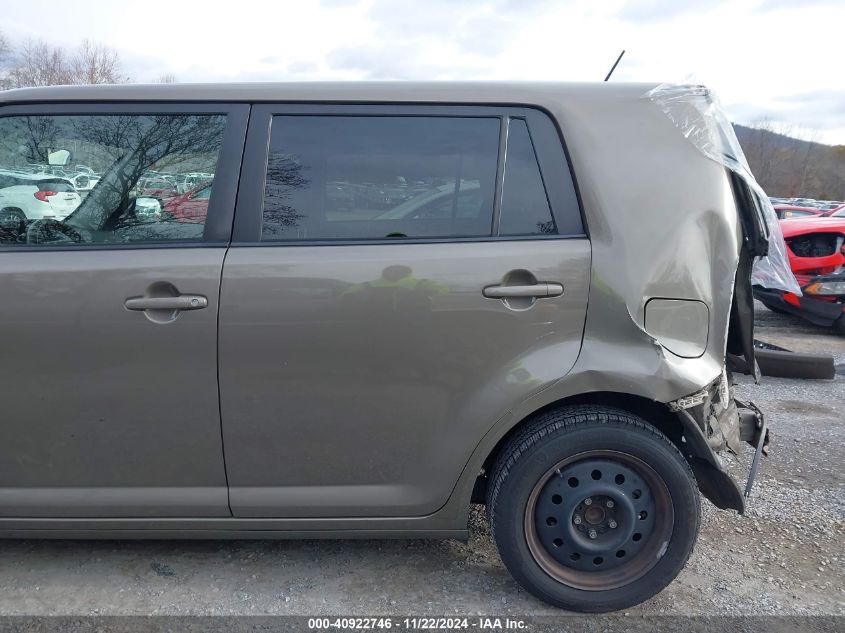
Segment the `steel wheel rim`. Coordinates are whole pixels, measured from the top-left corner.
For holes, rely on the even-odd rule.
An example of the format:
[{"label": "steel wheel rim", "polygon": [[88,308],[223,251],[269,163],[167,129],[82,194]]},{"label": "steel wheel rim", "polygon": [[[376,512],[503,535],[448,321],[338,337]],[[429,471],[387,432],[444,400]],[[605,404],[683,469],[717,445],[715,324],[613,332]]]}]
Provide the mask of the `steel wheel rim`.
[{"label": "steel wheel rim", "polygon": [[674,525],[674,513],[670,494],[665,482],[650,465],[630,454],[609,450],[594,450],[580,453],[560,461],[540,478],[529,495],[524,515],[524,530],[528,548],[535,562],[553,579],[565,585],[582,590],[603,591],[627,585],[643,576],[656,565],[668,548]]}]

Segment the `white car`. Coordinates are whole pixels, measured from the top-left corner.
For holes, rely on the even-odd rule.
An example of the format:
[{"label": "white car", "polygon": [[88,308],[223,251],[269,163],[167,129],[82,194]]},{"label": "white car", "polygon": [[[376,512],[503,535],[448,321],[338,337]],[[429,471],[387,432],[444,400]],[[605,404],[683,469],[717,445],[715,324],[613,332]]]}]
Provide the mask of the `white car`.
[{"label": "white car", "polygon": [[70,180],[47,174],[31,174],[23,172],[0,170],[0,210],[5,216],[11,213],[30,220],[47,219],[62,220],[76,209],[81,202],[81,198]]},{"label": "white car", "polygon": [[99,177],[85,173],[80,173],[70,178],[77,192],[83,199],[94,187],[100,181]]},{"label": "white car", "polygon": [[177,175],[176,178],[176,190],[178,194],[183,194],[193,190],[205,183],[213,180],[215,174],[205,173],[199,173],[193,172]]},{"label": "white car", "polygon": [[158,199],[147,197],[137,197],[135,200],[135,212],[137,219],[143,222],[155,222],[160,220],[162,215],[162,208]]}]

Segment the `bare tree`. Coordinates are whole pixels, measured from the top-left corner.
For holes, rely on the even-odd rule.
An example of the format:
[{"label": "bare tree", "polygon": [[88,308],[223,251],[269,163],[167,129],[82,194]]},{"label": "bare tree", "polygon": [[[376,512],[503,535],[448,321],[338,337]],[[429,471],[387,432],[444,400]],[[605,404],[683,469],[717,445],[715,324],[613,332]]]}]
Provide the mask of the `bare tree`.
[{"label": "bare tree", "polygon": [[82,84],[125,83],[130,80],[122,73],[120,61],[117,51],[96,43],[86,40],[72,53],[61,47],[53,46],[43,41],[29,39],[8,55],[11,61],[4,82],[6,87],[13,88],[35,86]]},{"label": "bare tree", "polygon": [[44,41],[27,40],[18,50],[13,64],[8,74],[9,87],[18,87],[58,85],[71,83],[67,54],[63,48],[51,46]]},{"label": "bare tree", "polygon": [[4,34],[0,31],[0,62],[2,62],[9,54],[11,50],[11,46],[8,40]]},{"label": "bare tree", "polygon": [[11,52],[11,46],[8,40],[4,34],[0,31],[0,91],[9,87],[6,69],[7,62]]},{"label": "bare tree", "polygon": [[767,117],[755,121],[751,126],[752,132],[746,143],[747,148],[743,148],[755,174],[759,182],[764,188],[769,187],[776,182],[784,157],[780,149],[779,137],[790,137],[792,132],[792,126],[787,123],[773,121]]},{"label": "bare tree", "polygon": [[802,160],[801,161],[800,172],[801,176],[798,191],[803,192],[806,188],[812,165],[811,159],[815,150],[818,146],[820,135],[819,130],[814,128],[810,130],[807,135],[802,135],[798,137],[807,142]]},{"label": "bare tree", "polygon": [[103,84],[126,83],[129,79],[122,74],[121,64],[117,51],[85,39],[69,61],[69,72],[72,84]]},{"label": "bare tree", "polygon": [[165,84],[169,84],[178,83],[176,76],[172,73],[163,73],[157,78],[157,83]]}]

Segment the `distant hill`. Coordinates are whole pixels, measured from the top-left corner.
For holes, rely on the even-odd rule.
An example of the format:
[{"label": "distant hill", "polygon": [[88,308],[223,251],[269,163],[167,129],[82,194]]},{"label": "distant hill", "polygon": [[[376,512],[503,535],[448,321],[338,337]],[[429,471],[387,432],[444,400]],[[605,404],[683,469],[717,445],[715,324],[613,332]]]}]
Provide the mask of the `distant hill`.
[{"label": "distant hill", "polygon": [[751,127],[734,125],[735,132],[755,176],[768,195],[782,197],[805,197],[823,200],[845,200],[845,145],[832,146],[799,139],[778,132],[773,125],[764,123],[759,126]]}]

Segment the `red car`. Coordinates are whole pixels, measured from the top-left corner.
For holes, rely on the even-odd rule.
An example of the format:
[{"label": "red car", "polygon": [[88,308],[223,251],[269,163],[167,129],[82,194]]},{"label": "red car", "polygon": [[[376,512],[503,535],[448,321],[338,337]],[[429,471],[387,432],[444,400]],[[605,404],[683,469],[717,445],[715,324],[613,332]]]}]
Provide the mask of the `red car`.
[{"label": "red car", "polygon": [[169,199],[163,204],[162,209],[174,221],[190,223],[204,223],[207,214],[209,201],[211,193],[212,183],[207,182],[184,194],[178,195]]},{"label": "red car", "polygon": [[827,217],[845,217],[845,203],[844,203],[837,206],[827,210],[823,213]]},{"label": "red car", "polygon": [[175,184],[168,180],[162,179],[152,179],[143,183],[141,187],[140,196],[147,197],[163,200],[170,198],[176,194]]},{"label": "red car", "polygon": [[821,208],[782,204],[775,204],[773,207],[779,219],[786,219],[804,217],[820,217],[825,215],[828,213]]},{"label": "red car", "polygon": [[845,217],[814,217],[782,220],[780,224],[786,242],[791,269],[802,289],[803,297],[792,293],[755,286],[753,295],[772,310],[798,315],[815,324],[834,327],[840,333],[845,334]]}]

